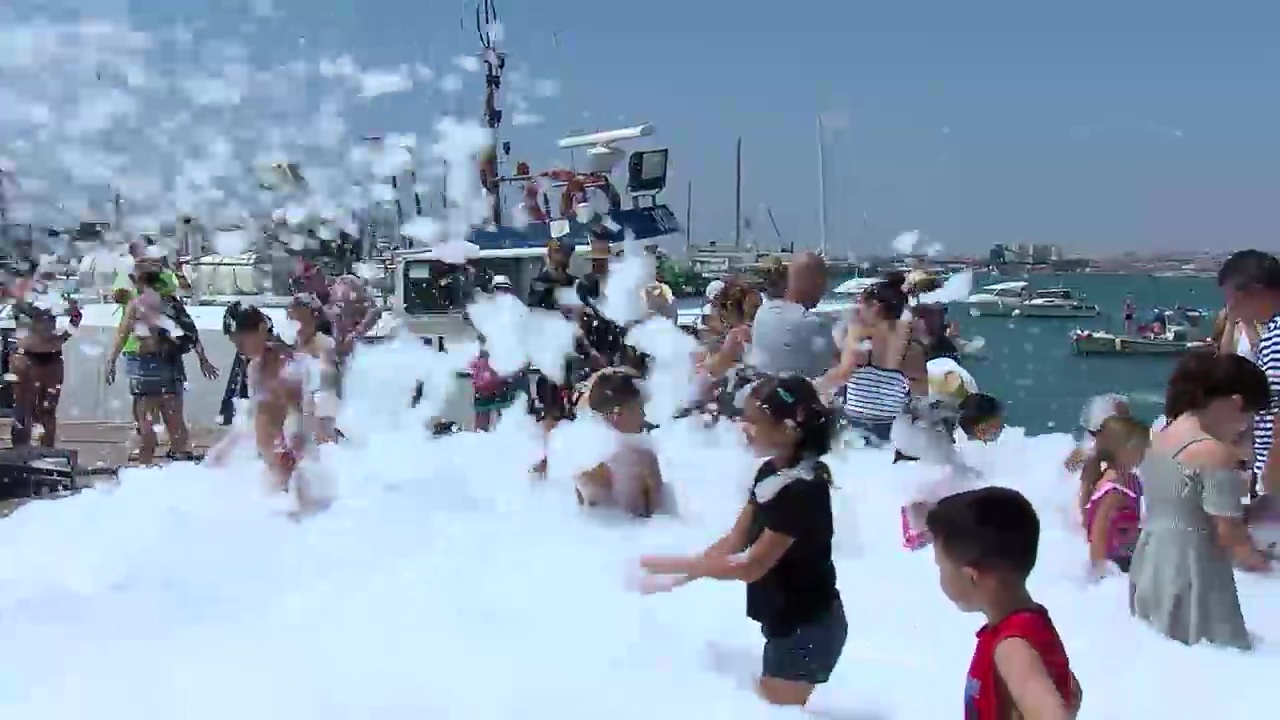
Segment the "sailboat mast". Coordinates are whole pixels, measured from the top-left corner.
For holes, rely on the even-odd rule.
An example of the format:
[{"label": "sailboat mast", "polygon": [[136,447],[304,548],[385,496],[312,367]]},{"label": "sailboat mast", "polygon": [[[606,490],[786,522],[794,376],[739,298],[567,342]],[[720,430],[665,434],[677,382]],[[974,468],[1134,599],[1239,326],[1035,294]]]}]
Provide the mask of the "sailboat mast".
[{"label": "sailboat mast", "polygon": [[735,196],[735,233],[734,246],[738,250],[741,246],[742,216],[742,209],[741,205],[742,197],[742,138],[738,136],[736,147],[736,173]]},{"label": "sailboat mast", "polygon": [[686,213],[685,231],[686,237],[686,256],[692,245],[691,235],[692,225],[692,211],[693,185],[692,181],[688,181],[687,186]]},{"label": "sailboat mast", "polygon": [[817,145],[819,217],[820,242],[819,253],[825,257],[827,253],[827,231],[828,227],[827,206],[827,199],[825,189],[825,175],[826,169],[824,149],[822,117],[820,113],[816,118],[817,124],[817,131],[816,135]]}]

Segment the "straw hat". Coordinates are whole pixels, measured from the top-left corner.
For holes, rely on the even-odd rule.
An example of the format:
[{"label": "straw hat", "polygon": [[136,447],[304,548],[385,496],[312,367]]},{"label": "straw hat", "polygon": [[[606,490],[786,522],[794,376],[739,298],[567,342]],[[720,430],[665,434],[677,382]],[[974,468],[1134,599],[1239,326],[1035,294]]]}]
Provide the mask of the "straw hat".
[{"label": "straw hat", "polygon": [[957,399],[961,399],[968,395],[968,390],[961,375],[957,372],[952,371],[936,376],[931,376],[929,380],[929,391],[931,395]]}]

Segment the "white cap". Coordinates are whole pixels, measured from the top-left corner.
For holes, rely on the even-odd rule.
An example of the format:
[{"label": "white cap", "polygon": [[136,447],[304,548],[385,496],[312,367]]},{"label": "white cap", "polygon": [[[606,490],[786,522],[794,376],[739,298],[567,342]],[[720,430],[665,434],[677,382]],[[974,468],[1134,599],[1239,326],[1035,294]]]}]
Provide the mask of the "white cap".
[{"label": "white cap", "polygon": [[503,287],[510,288],[512,287],[512,283],[509,277],[505,275],[499,274],[494,276],[492,284],[493,288]]},{"label": "white cap", "polygon": [[717,279],[709,283],[706,289],[706,297],[713,300],[726,286],[724,281]]}]

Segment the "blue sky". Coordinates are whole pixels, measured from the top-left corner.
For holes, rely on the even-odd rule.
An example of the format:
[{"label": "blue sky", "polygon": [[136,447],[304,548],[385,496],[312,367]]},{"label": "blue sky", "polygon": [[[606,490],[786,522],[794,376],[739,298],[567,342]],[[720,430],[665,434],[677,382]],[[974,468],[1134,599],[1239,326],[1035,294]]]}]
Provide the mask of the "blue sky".
[{"label": "blue sky", "polygon": [[[652,144],[672,148],[671,187],[664,198],[683,219],[686,181],[694,182],[694,240],[733,238],[733,155],[736,136],[744,138],[744,214],[755,221],[769,205],[786,240],[813,247],[818,237],[816,118],[821,112],[834,121],[827,147],[830,248],[835,252],[883,252],[897,233],[917,228],[948,251],[973,253],[995,242],[1056,242],[1071,250],[1098,253],[1121,249],[1274,247],[1280,182],[1279,5],[1263,2],[1215,3],[1131,1],[1058,3],[922,1],[918,2],[661,0],[636,3],[557,0],[498,0],[512,65],[560,81],[561,94],[534,107],[546,120],[539,126],[506,130],[516,157],[541,166],[561,158],[553,143],[570,129],[603,129],[650,120],[659,130]],[[279,46],[293,48],[302,36],[312,56],[348,53],[369,65],[421,62],[437,68],[478,47],[467,0],[276,0]],[[134,22],[151,25],[182,19],[206,21],[224,35],[243,23],[250,0],[57,0],[78,7],[130,13]],[[356,120],[363,130],[425,130],[442,109],[435,94],[380,99]],[[776,242],[766,223],[755,222],[761,242]],[[479,90],[473,86],[463,98],[479,111]]]}]

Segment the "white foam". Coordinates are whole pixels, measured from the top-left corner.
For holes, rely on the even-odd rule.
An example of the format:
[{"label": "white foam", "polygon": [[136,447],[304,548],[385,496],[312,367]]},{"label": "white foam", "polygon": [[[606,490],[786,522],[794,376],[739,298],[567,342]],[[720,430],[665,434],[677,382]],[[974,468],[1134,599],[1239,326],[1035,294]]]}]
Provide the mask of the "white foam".
[{"label": "white foam", "polygon": [[[705,430],[696,422],[675,423],[653,434],[664,473],[677,493],[682,517],[639,524],[596,521],[576,507],[568,476],[530,482],[526,470],[538,455],[536,429],[528,418],[510,417],[491,436],[468,433],[430,441],[420,429],[379,425],[384,434],[326,449],[338,500],[330,511],[300,524],[286,520],[266,497],[260,472],[250,464],[220,471],[190,466],[126,471],[120,487],[93,489],[64,500],[31,503],[0,523],[0,678],[0,712],[8,718],[333,717],[468,717],[792,717],[766,708],[714,659],[727,653],[740,658],[746,678],[762,643],[758,629],[744,616],[741,584],[701,582],[662,596],[638,597],[625,584],[640,553],[698,550],[727,528],[742,501],[754,464],[731,425]],[[1082,718],[1191,716],[1210,710],[1223,717],[1250,717],[1268,708],[1280,659],[1267,643],[1254,655],[1173,645],[1129,618],[1122,578],[1087,586],[1081,576],[1085,545],[1068,520],[1073,487],[1059,466],[1072,441],[1063,435],[1026,438],[1012,428],[994,446],[964,446],[965,458],[998,482],[1018,487],[1037,504],[1046,531],[1032,590],[1052,611],[1087,695]],[[837,565],[851,627],[849,644],[832,680],[812,701],[819,710],[851,716],[909,718],[959,715],[965,671],[980,618],[958,613],[940,593],[930,553],[901,550],[897,511],[914,469],[876,451],[856,450],[836,460]],[[1241,576],[1241,596],[1251,628],[1265,639],[1280,637],[1280,604],[1272,581]],[[1171,673],[1197,682],[1168,683]]]}]

